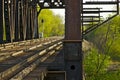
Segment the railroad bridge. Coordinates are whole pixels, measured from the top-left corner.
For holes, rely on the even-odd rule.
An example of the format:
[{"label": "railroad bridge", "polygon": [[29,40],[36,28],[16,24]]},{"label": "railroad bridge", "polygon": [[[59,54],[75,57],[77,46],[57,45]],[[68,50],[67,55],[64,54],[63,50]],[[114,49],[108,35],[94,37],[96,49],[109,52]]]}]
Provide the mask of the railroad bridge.
[{"label": "railroad bridge", "polygon": [[[119,14],[119,0],[109,0],[105,1],[101,0],[69,0],[0,0],[0,45],[1,43],[0,50],[0,80],[84,80],[84,77],[82,61],[83,56],[82,51],[82,42],[85,35],[97,28],[103,24],[111,20],[111,19]],[[65,10],[65,36],[64,38],[60,37],[40,38],[39,39],[38,24],[38,16],[40,13],[42,9],[61,9],[64,8]],[[113,15],[105,19],[107,20],[102,20],[103,15],[101,14],[111,14]],[[103,9],[107,6],[114,6],[113,10],[108,8],[107,9]],[[37,8],[39,5],[40,9],[38,11]]]}]

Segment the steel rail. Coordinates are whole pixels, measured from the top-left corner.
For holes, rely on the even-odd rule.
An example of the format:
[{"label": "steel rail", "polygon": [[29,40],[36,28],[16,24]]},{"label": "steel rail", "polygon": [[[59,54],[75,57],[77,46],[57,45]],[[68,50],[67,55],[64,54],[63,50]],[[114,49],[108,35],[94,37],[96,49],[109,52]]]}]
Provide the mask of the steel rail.
[{"label": "steel rail", "polygon": [[1,44],[0,49],[1,50],[7,48],[11,47],[9,48],[14,47],[17,45],[21,45],[24,44],[28,42],[28,43],[33,42],[40,41],[48,39],[53,39],[55,37],[51,37],[49,38],[45,38],[35,39],[29,40],[21,41],[10,43]]},{"label": "steel rail", "polygon": [[[51,56],[56,53],[56,50],[61,50],[59,49],[63,46],[59,45],[58,46],[57,45],[53,46],[51,50],[49,52],[45,52],[43,53],[48,53],[42,57],[38,59],[33,63],[29,66],[24,69],[20,72],[10,79],[11,80],[15,79],[20,80],[21,80],[25,77],[36,68],[39,64],[43,62]],[[53,49],[53,50],[52,51],[52,49]]]},{"label": "steel rail", "polygon": [[[11,58],[13,58],[13,54],[15,58],[16,57],[20,57],[19,56],[27,53],[24,52],[31,50],[35,50],[33,49],[39,48],[50,43],[55,41],[57,39],[50,39],[46,40],[48,39],[41,41],[33,45],[29,45],[31,46],[26,48],[26,45],[18,47],[17,46],[18,50],[16,50],[12,49],[14,50],[9,53],[9,51],[6,53],[0,54],[0,62],[2,62]],[[42,44],[42,42],[43,42],[43,43]],[[11,50],[11,49],[10,48],[10,50]]]},{"label": "steel rail", "polygon": [[4,71],[0,73],[0,80],[7,80],[12,76],[19,72],[20,70],[24,70],[22,69],[26,67],[24,66],[28,66],[27,65],[32,63],[33,62],[41,56],[46,55],[44,53],[49,51],[53,48],[50,48],[55,44],[59,43],[61,40],[56,40],[58,41],[53,42],[46,46],[42,49],[41,50],[39,54],[35,54],[26,59],[21,62],[20,62],[17,64]]}]

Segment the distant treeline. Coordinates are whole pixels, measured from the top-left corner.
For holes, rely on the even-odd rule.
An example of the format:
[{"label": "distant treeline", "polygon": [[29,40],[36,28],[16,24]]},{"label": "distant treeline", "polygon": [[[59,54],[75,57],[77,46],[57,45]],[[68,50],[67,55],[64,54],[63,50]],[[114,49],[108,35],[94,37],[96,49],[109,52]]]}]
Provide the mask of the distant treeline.
[{"label": "distant treeline", "polygon": [[95,30],[91,32],[85,37],[88,41],[93,43],[95,47],[96,48],[94,48],[90,51],[86,54],[88,54],[85,58],[85,59],[84,63],[85,61],[84,67],[86,75],[86,80],[119,80],[120,78],[120,68],[118,68],[115,72],[114,67],[112,67],[111,69],[108,67],[115,66],[115,65],[110,65],[111,64],[116,64],[116,65],[118,64],[120,63],[120,15],[119,15],[117,16],[110,21],[101,26]]},{"label": "distant treeline", "polygon": [[55,36],[63,36],[64,34],[64,25],[62,17],[59,15],[55,15],[51,10],[45,9],[41,11],[39,16],[38,17],[39,31],[40,36],[42,37],[42,36],[46,37]]}]

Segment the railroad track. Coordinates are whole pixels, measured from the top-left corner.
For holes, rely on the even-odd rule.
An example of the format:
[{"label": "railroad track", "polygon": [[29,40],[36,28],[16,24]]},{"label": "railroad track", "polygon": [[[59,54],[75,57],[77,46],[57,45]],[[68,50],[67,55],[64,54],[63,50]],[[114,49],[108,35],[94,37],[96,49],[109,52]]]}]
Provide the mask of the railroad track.
[{"label": "railroad track", "polygon": [[5,51],[10,49],[12,52],[11,48],[12,49],[16,47],[19,47],[20,49],[20,46],[24,46],[37,45],[34,43],[41,43],[52,40],[56,39],[56,37],[52,37],[48,38],[42,38],[38,39],[28,40],[16,42],[3,44],[0,44],[0,51]]},{"label": "railroad track", "polygon": [[24,54],[26,51],[32,50],[39,47],[43,46],[55,41],[56,40],[58,39],[54,37],[51,38],[39,39],[34,40],[30,40],[18,42],[12,43],[14,44],[8,43],[10,44],[5,44],[5,48],[2,47],[0,53],[0,62],[2,62],[13,57],[14,55],[14,57],[17,56]]},{"label": "railroad track", "polygon": [[10,58],[6,58],[3,63],[3,60],[1,60],[0,65],[0,80],[21,80],[26,76],[32,71],[41,63],[43,62],[52,55],[61,49],[62,45],[62,39],[58,38],[60,39],[55,39],[48,41],[44,43],[40,46],[40,44],[35,46],[30,47],[26,50],[27,49],[23,50],[22,48],[22,51],[25,51],[20,53],[21,50],[11,54],[12,53],[8,54],[4,55],[6,56],[1,55],[3,56],[0,56],[0,58],[7,56],[5,55],[10,55]]}]

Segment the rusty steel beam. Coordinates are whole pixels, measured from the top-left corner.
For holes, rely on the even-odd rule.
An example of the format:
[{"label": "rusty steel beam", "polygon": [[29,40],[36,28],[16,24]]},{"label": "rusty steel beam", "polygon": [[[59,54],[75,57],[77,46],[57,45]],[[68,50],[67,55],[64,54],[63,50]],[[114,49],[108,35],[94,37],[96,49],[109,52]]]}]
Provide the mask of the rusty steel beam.
[{"label": "rusty steel beam", "polygon": [[[71,0],[69,1],[65,0],[66,4],[65,10],[66,8],[65,18],[66,16],[65,23],[66,21],[65,26],[65,40],[79,40],[81,39],[80,35],[81,37],[80,32],[80,9],[79,11],[80,7],[80,3],[78,6],[77,2],[76,4],[77,0],[73,1]],[[78,8],[78,12],[77,9],[76,8]]]},{"label": "rusty steel beam", "polygon": [[100,18],[104,16],[102,16],[82,16],[82,18]]},{"label": "rusty steel beam", "polygon": [[88,28],[84,31],[83,30],[83,35],[85,35],[92,31],[96,29],[107,22],[111,20],[119,14],[117,14],[113,15],[112,17],[110,17],[106,20],[99,24],[92,26]]},{"label": "rusty steel beam", "polygon": [[20,39],[20,29],[19,16],[20,16],[19,9],[20,9],[19,6],[19,0],[16,0],[15,5],[15,41],[19,41]]},{"label": "rusty steel beam", "polygon": [[82,42],[81,27],[81,14],[80,16],[82,9],[81,11],[82,7],[82,0],[65,0],[65,6],[66,4],[65,8],[66,12],[65,10],[65,18],[66,16],[65,23],[65,33],[64,48],[64,55],[65,65],[66,77],[67,79],[65,80],[83,80],[82,63]]},{"label": "rusty steel beam", "polygon": [[[96,2],[92,1],[94,2],[85,2],[88,3],[92,3],[90,4],[94,3],[97,4],[102,3],[107,4],[108,3],[112,4],[116,4],[116,8],[117,10],[113,12],[116,12],[116,14],[115,14],[107,19],[108,20],[103,21],[103,22],[96,25],[94,25],[88,28],[84,31],[83,30],[83,35],[85,35],[99,27],[105,23],[109,21],[115,17],[119,14],[119,0],[115,0],[117,1],[112,2],[114,1],[110,2],[106,2],[108,1],[104,2],[106,1]],[[111,10],[111,12],[112,12],[112,11]]]},{"label": "rusty steel beam", "polygon": [[31,35],[32,33],[31,37],[35,36],[33,35],[34,33],[34,26],[35,28],[34,23],[35,18],[34,20],[35,16],[35,12],[34,7],[32,7],[31,14]]},{"label": "rusty steel beam", "polygon": [[117,1],[88,1],[85,3],[84,4],[92,5],[90,4],[95,5],[116,5],[117,3]]},{"label": "rusty steel beam", "polygon": [[8,4],[9,6],[8,0],[5,0],[4,6],[4,10],[5,20],[5,30],[6,34],[5,32],[6,38],[5,42],[10,42],[11,41],[10,30],[9,15],[9,8]]},{"label": "rusty steel beam", "polygon": [[49,8],[53,9],[57,9],[60,8],[58,9],[65,8],[65,5],[64,0],[57,0],[51,1],[53,0],[45,0],[43,1],[38,1],[39,6],[43,9],[49,9]]},{"label": "rusty steel beam", "polygon": [[103,8],[83,8],[83,10],[98,10]]},{"label": "rusty steel beam", "polygon": [[119,2],[120,4],[119,0],[117,0],[117,14],[119,14]]},{"label": "rusty steel beam", "polygon": [[24,40],[24,36],[22,35],[24,35],[23,30],[23,24],[22,19],[23,13],[22,15],[23,11],[23,1],[21,0],[19,3],[20,10],[19,11],[20,15],[19,13],[19,20],[20,32],[20,41]]},{"label": "rusty steel beam", "polygon": [[40,8],[38,12],[37,11],[37,15],[38,17],[42,9]]},{"label": "rusty steel beam", "polygon": [[3,5],[4,7],[3,2],[4,4],[3,0],[0,0],[0,44],[3,43]]},{"label": "rusty steel beam", "polygon": [[22,29],[23,35],[23,40],[26,40],[27,37],[26,34],[27,29],[26,31],[27,27],[27,9],[28,7],[27,0],[21,0],[22,12],[22,23],[23,31]]},{"label": "rusty steel beam", "polygon": [[34,5],[31,5],[31,26],[32,24],[31,29],[31,35],[32,33],[31,37],[32,39],[37,38],[38,38],[39,33],[38,30],[38,16],[41,10],[41,8],[37,13],[37,5],[36,7],[37,1],[34,0],[32,4]]},{"label": "rusty steel beam", "polygon": [[112,13],[110,12],[114,13],[112,12],[117,12],[117,10],[105,10],[103,11],[83,11],[83,14],[88,14],[92,13],[90,14],[102,13],[110,13],[108,12]]},{"label": "rusty steel beam", "polygon": [[15,38],[15,0],[10,0],[10,2],[8,6],[9,7],[8,11],[9,9],[9,20],[10,28],[10,32],[11,40],[10,40],[12,43]]},{"label": "rusty steel beam", "polygon": [[100,22],[100,20],[84,20],[81,22],[85,23],[96,22]]},{"label": "rusty steel beam", "polygon": [[[35,14],[34,18],[35,18],[34,22],[34,26],[35,30],[34,28],[33,38],[39,38],[39,33],[38,22],[37,9],[36,5],[34,9]],[[37,3],[36,2],[36,4],[37,4]]]},{"label": "rusty steel beam", "polygon": [[[34,19],[35,17],[34,22],[34,27],[33,38],[39,38],[39,34],[38,25],[38,21],[37,10],[37,6],[34,6],[34,12],[35,14]],[[35,4],[37,4],[37,1],[35,1]]]},{"label": "rusty steel beam", "polygon": [[30,6],[27,10],[27,32],[26,36],[27,34],[26,39],[29,40],[27,39],[32,39],[31,26],[32,26],[31,23],[32,23],[31,20],[31,8]]},{"label": "rusty steel beam", "polygon": [[27,11],[27,25],[26,38],[28,40],[33,38],[33,34],[34,22],[34,14],[35,16],[34,11],[33,4],[34,6],[33,0],[32,3],[31,1],[32,5],[28,6]]}]

